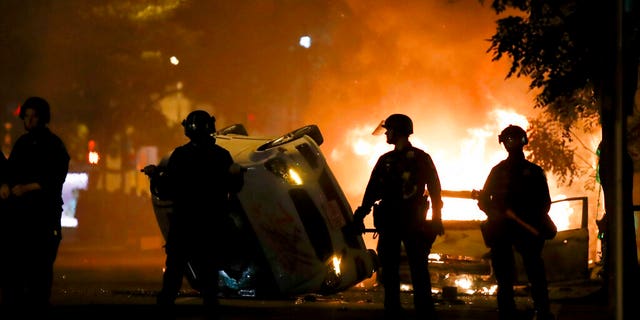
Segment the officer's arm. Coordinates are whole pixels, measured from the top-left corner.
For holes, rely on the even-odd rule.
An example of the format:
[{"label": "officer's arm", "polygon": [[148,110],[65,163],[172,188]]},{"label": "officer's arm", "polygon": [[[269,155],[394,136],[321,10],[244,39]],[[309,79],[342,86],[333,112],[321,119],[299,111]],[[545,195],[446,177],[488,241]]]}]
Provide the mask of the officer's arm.
[{"label": "officer's arm", "polygon": [[244,184],[244,173],[248,170],[236,163],[232,163],[229,168],[230,182],[230,192],[235,193],[239,192],[242,188]]},{"label": "officer's arm", "polygon": [[[362,202],[359,208],[360,214],[364,214],[362,218],[368,214],[375,202],[381,199],[381,190],[382,168],[380,160],[379,159],[372,171],[372,173],[366,187]],[[355,211],[358,212],[358,210]]]},{"label": "officer's arm", "polygon": [[364,218],[370,213],[371,209],[376,201],[380,200],[381,196],[381,163],[380,158],[374,167],[374,168],[367,184],[361,205],[354,211],[353,220],[354,229],[358,232],[363,232],[365,228],[364,223]]},{"label": "officer's arm", "polygon": [[441,211],[443,204],[441,193],[441,185],[438,173],[434,163],[429,155],[425,158],[426,176],[427,180],[426,181],[427,187],[432,204],[432,220],[441,220]]}]

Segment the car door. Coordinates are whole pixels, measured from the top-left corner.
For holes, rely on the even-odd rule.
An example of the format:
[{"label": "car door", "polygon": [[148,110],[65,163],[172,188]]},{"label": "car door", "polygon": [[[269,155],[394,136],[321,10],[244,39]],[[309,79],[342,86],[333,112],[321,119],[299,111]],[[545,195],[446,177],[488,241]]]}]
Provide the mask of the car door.
[{"label": "car door", "polygon": [[[589,280],[590,274],[588,267],[589,252],[588,197],[573,197],[554,201],[551,206],[550,213],[552,217],[563,217],[567,219],[567,224],[562,226],[554,239],[546,241],[543,251],[543,257],[546,263],[546,268],[549,284],[558,284]],[[493,278],[489,257],[489,249],[484,243],[480,229],[481,220],[446,220],[442,222],[445,227],[445,234],[436,238],[432,246],[429,268],[436,279],[443,278],[451,278],[454,274],[469,276],[480,276],[484,279]],[[521,257],[515,254],[518,285],[528,283]],[[443,190],[443,196],[456,198],[473,199],[472,192],[468,191],[455,191]]]},{"label": "car door", "polygon": [[[546,241],[543,251],[543,256],[549,283],[570,282],[586,280],[590,278],[590,274],[588,266],[589,256],[588,202],[588,197],[574,197],[557,200],[552,202],[550,213],[552,218],[556,212],[573,218],[568,220],[568,229],[564,230],[558,232],[555,238]],[[523,283],[527,282],[526,274],[523,266],[521,257],[516,254],[516,264],[518,272],[518,282]]]}]

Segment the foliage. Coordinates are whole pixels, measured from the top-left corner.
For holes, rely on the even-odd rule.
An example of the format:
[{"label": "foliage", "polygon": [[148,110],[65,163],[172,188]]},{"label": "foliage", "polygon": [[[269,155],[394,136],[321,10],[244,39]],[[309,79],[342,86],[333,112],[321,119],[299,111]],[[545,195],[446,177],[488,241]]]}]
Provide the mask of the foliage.
[{"label": "foliage", "polygon": [[[604,54],[602,48],[603,30],[597,22],[600,21],[598,8],[589,2],[570,0],[547,1],[511,0],[494,0],[492,6],[498,14],[504,13],[509,6],[521,10],[524,15],[511,15],[498,20],[496,33],[490,38],[491,44],[489,49],[493,54],[493,60],[500,60],[505,54],[511,59],[512,64],[507,76],[525,76],[531,78],[530,89],[542,89],[537,97],[535,107],[546,108],[561,112],[570,112],[563,109],[577,109],[578,114],[581,110],[597,107],[590,96],[596,92],[587,89],[597,87],[602,78],[601,62]],[[575,120],[569,114],[564,120]]]},{"label": "foliage", "polygon": [[[0,121],[15,117],[9,112],[29,95],[36,94],[47,97],[53,108],[52,126],[56,127],[66,141],[70,141],[80,125],[89,129],[89,137],[103,145],[133,127],[139,144],[158,144],[162,151],[183,142],[182,130],[171,126],[157,107],[157,100],[174,94],[178,83],[182,84],[180,95],[189,101],[188,107],[201,108],[215,112],[221,126],[257,119],[253,124],[262,127],[263,131],[281,132],[272,119],[281,116],[272,110],[297,107],[308,100],[307,79],[299,76],[312,65],[307,52],[289,42],[311,26],[325,24],[324,1],[277,1],[273,3],[256,1],[128,0],[87,1],[83,0],[32,0],[26,6],[22,0],[2,0],[0,6],[0,60],[11,62],[0,65],[0,104],[9,106],[0,115]],[[179,57],[179,66],[169,63],[171,56]],[[74,148],[81,148],[87,144],[73,142]],[[176,116],[181,117],[184,110],[177,108]],[[296,18],[308,16],[303,24]]]},{"label": "foliage", "polygon": [[488,51],[492,52],[494,61],[507,56],[512,64],[506,77],[527,77],[531,79],[530,88],[539,92],[536,98],[534,107],[543,109],[540,118],[532,120],[529,132],[531,138],[529,148],[532,152],[530,157],[557,176],[559,181],[570,185],[574,179],[584,174],[585,167],[576,165],[575,158],[577,145],[573,139],[576,131],[591,132],[600,126],[599,109],[600,90],[603,77],[604,42],[605,28],[600,24],[602,12],[596,5],[597,2],[568,0],[548,1],[522,0],[493,0],[491,6],[498,14],[512,13],[498,20],[496,32],[490,39],[491,44]]},{"label": "foliage", "polygon": [[[556,177],[559,185],[571,186],[576,181],[582,181],[584,190],[596,190],[596,167],[594,167],[593,159],[596,155],[596,151],[583,140],[591,136],[593,131],[576,132],[566,127],[559,121],[551,117],[549,113],[543,113],[529,121],[528,135],[530,142],[526,147],[529,152],[528,158],[542,167],[545,171],[550,172]],[[585,115],[579,122],[581,128],[591,128],[600,118],[595,114]]]},{"label": "foliage", "polygon": [[552,172],[558,179],[558,183],[571,183],[577,170],[577,166],[574,161],[575,149],[567,144],[572,140],[565,134],[558,136],[555,132],[564,130],[558,127],[558,123],[548,118],[540,117],[541,118],[530,120],[529,125],[528,134],[530,143],[527,146],[527,150],[531,152],[528,158],[539,165],[546,171]]},{"label": "foliage", "polygon": [[[182,135],[180,128],[168,128],[166,119],[154,105],[152,98],[165,94],[167,84],[175,81],[177,75],[165,54],[180,32],[167,32],[162,19],[151,19],[147,8],[152,8],[155,15],[164,18],[170,13],[160,9],[171,6],[174,1],[144,1],[119,1],[91,2],[79,0],[54,1],[48,0],[31,1],[27,7],[22,1],[7,0],[0,3],[0,17],[3,25],[0,34],[0,44],[9,49],[0,51],[0,58],[4,61],[12,61],[10,69],[0,75],[0,80],[8,85],[0,89],[0,102],[12,101],[12,109],[28,96],[36,94],[47,98],[52,106],[52,125],[65,141],[69,141],[70,154],[85,154],[86,142],[77,141],[77,127],[88,128],[87,138],[97,140],[99,148],[104,148],[119,135],[124,136],[126,131],[134,127],[136,145],[160,145],[161,150],[176,142]],[[6,111],[3,117],[12,117]]]}]

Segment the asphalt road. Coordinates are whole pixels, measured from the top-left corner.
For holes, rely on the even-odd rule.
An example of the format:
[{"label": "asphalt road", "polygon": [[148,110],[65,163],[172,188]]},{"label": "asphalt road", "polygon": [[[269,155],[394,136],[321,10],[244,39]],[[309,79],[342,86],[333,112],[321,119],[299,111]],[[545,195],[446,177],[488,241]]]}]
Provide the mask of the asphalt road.
[{"label": "asphalt road", "polygon": [[[51,314],[47,318],[54,319],[206,319],[201,300],[195,291],[185,282],[174,312],[160,309],[155,305],[155,296],[160,288],[164,255],[160,250],[124,251],[115,248],[111,250],[70,249],[62,247],[58,257],[54,283]],[[376,286],[357,286],[344,292],[327,296],[311,294],[275,300],[261,300],[249,298],[222,298],[219,319],[303,319],[307,320],[356,319],[384,319],[382,303],[383,289]],[[553,303],[552,307],[558,319],[600,320],[613,318],[605,301],[593,297],[598,287],[591,284],[575,284],[575,285],[551,288]],[[452,319],[497,319],[495,296],[459,294],[453,297],[444,298],[439,293],[436,298],[436,309],[441,320]],[[517,303],[523,319],[532,319],[532,303],[526,292],[518,296]],[[407,310],[408,318],[413,320],[412,296],[410,292],[403,292],[403,305]]]}]

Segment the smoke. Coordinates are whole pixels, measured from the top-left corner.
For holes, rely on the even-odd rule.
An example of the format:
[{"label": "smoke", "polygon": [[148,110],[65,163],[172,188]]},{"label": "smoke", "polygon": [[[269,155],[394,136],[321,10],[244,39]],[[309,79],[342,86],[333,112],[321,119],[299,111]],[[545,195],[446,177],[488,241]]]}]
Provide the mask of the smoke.
[{"label": "smoke", "polygon": [[303,113],[309,121],[319,123],[330,135],[339,134],[345,123],[376,123],[391,113],[400,112],[411,115],[418,128],[417,132],[431,139],[442,136],[433,132],[447,133],[447,140],[456,136],[467,127],[480,125],[487,122],[488,112],[498,106],[525,112],[531,109],[532,96],[528,94],[527,83],[516,78],[505,81],[506,61],[492,62],[490,54],[486,52],[489,46],[488,38],[495,32],[495,16],[490,9],[473,0],[461,1],[438,1],[376,2],[352,0],[347,2],[347,7],[333,8],[336,12],[330,16],[342,17],[334,20],[327,30],[325,46],[330,46],[331,56],[323,58],[315,79],[310,86],[310,100],[308,110]]},{"label": "smoke", "polygon": [[[319,124],[325,138],[324,150],[336,175],[348,193],[363,189],[373,164],[365,165],[367,160],[352,153],[353,131],[370,133],[378,123],[392,113],[405,113],[414,120],[413,142],[419,141],[434,158],[437,166],[447,159],[457,157],[459,152],[464,156],[464,150],[460,149],[475,129],[490,130],[486,137],[495,151],[501,149],[494,137],[502,128],[493,110],[502,109],[525,115],[534,114],[532,106],[533,96],[529,91],[526,79],[505,79],[509,60],[493,62],[487,50],[490,44],[488,40],[495,31],[496,14],[488,7],[475,0],[447,1],[383,1],[349,0],[339,5],[335,3],[327,10],[327,22],[321,34],[314,35],[317,54],[310,53],[311,70],[315,73],[309,85],[309,101],[305,109],[299,112],[302,122]],[[384,137],[367,136],[371,143],[384,141]],[[485,175],[494,163],[487,162]]]}]

